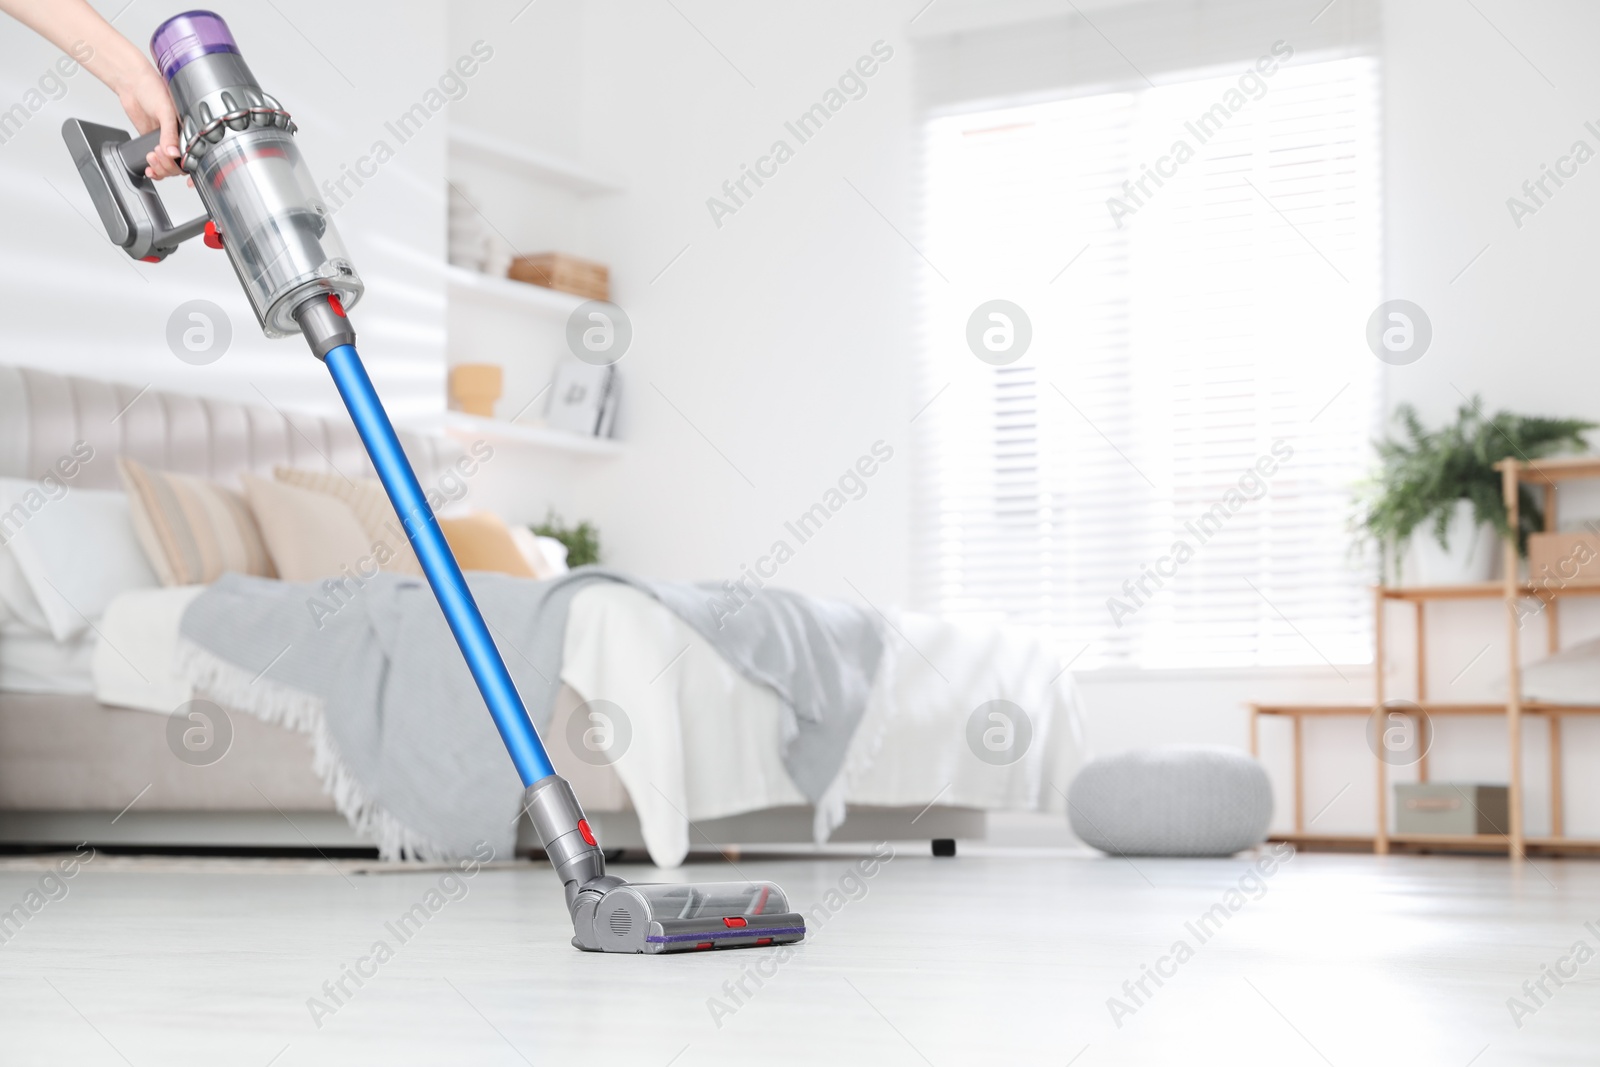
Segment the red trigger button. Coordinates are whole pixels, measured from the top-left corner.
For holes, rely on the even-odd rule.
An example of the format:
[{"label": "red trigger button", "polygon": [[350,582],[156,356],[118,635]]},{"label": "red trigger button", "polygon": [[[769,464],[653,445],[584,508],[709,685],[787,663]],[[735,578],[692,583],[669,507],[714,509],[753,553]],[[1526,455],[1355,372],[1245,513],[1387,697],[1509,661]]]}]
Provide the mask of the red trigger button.
[{"label": "red trigger button", "polygon": [[214,249],[220,249],[224,248],[223,238],[213,221],[208,220],[205,224],[203,235],[204,244]]},{"label": "red trigger button", "polygon": [[596,846],[596,839],[589,825],[586,820],[579,820],[578,825],[578,829],[582,837],[589,846]]}]

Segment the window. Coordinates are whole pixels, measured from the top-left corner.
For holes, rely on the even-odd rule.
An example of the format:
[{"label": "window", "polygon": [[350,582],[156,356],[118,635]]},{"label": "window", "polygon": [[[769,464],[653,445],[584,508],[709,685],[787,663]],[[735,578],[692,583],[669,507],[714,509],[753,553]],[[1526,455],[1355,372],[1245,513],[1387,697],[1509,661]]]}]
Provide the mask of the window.
[{"label": "window", "polygon": [[[1367,320],[1380,300],[1378,65],[1370,56],[1316,60],[1296,55],[1251,81],[1236,71],[1150,87],[930,117],[926,126],[923,249],[926,259],[918,448],[916,583],[922,607],[950,615],[981,614],[1048,630],[1066,663],[1149,668],[1357,663],[1371,661],[1370,566],[1350,556],[1350,488],[1364,473],[1377,413],[1378,361],[1365,342]],[[980,360],[966,338],[974,308],[1000,298],[1022,309],[1032,342],[1015,363]],[[1000,347],[1024,325],[1004,309],[976,323]]]}]

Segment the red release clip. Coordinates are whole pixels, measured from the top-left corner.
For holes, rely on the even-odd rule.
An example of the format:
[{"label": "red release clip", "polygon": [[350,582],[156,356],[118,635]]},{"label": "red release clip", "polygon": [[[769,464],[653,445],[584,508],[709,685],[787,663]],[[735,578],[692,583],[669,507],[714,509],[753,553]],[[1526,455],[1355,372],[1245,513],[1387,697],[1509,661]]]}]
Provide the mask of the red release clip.
[{"label": "red release clip", "polygon": [[[581,819],[578,823],[578,829],[582,837],[589,846],[596,846],[596,839],[586,819]],[[337,298],[329,298],[337,304]]]},{"label": "red release clip", "polygon": [[747,922],[745,918],[741,917],[724,917],[722,920],[726,928],[742,928],[747,926]]},{"label": "red release clip", "polygon": [[220,249],[224,247],[222,234],[217,230],[214,221],[208,220],[205,224],[203,235],[203,243],[212,249]]},{"label": "red release clip", "polygon": [[[340,297],[336,294],[329,294],[328,299],[330,305],[335,314],[342,318],[347,317]],[[586,827],[586,823],[580,821],[580,826]],[[594,844],[592,840],[588,843]],[[585,836],[589,836],[586,831]]]}]

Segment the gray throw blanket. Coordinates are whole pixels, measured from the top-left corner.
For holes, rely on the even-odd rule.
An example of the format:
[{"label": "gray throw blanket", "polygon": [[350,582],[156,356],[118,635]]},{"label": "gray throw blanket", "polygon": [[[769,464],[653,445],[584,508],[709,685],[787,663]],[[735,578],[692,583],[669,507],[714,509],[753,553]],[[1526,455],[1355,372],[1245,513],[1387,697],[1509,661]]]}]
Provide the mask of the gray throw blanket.
[{"label": "gray throw blanket", "polygon": [[[420,579],[381,574],[360,585],[301,584],[226,574],[187,608],[180,625],[179,669],[198,691],[227,706],[314,734],[315,766],[341,812],[389,858],[443,859],[467,855],[482,840],[504,856],[513,848],[521,784],[429,587]],[[645,582],[615,571],[590,566],[548,583],[476,573],[468,581],[537,728],[546,730],[559,689],[567,615],[574,595],[593,582],[622,582],[652,595],[686,622],[746,678],[774,689],[784,710],[782,759],[798,790],[815,805],[838,775],[866,704],[883,649],[879,628],[865,610],[767,587],[731,615],[717,587]]]}]

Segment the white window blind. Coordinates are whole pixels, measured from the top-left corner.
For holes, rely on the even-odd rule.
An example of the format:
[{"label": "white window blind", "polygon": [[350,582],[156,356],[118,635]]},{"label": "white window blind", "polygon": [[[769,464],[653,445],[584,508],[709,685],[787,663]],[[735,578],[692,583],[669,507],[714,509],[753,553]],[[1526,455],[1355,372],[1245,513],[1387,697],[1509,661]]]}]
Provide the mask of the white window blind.
[{"label": "white window blind", "polygon": [[[923,252],[926,258],[918,447],[916,584],[925,609],[997,617],[1048,631],[1064,660],[1077,666],[1195,667],[1367,662],[1371,657],[1370,569],[1349,556],[1350,487],[1364,472],[1377,409],[1377,360],[1365,344],[1365,323],[1380,298],[1379,70],[1371,56],[1311,60],[1296,55],[1241,94],[1239,69],[1150,87],[933,117],[926,123]],[[1032,322],[1031,348],[1005,367],[980,361],[967,346],[968,317],[993,298],[1013,301]],[[1110,196],[1127,208],[1114,222]],[[1169,173],[1158,186],[1146,167]]]}]

